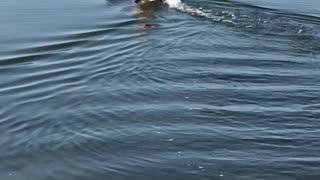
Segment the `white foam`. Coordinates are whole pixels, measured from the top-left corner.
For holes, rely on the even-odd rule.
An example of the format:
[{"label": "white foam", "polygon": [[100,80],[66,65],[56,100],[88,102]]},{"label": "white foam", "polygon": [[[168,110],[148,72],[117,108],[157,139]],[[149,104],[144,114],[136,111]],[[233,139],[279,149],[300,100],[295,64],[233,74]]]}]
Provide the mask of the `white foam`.
[{"label": "white foam", "polygon": [[[184,12],[188,13],[192,15],[204,17],[211,19],[213,21],[219,22],[224,21],[224,18],[225,18],[223,14],[223,16],[215,15],[210,11],[205,10],[202,8],[197,8],[189,6],[181,1],[182,0],[165,0],[165,2],[170,8],[174,8]],[[225,22],[229,23],[233,23],[234,24],[233,20],[228,20],[229,19],[225,20]]]},{"label": "white foam", "polygon": [[170,8],[174,8],[191,14],[201,16],[207,17],[210,15],[206,13],[203,10],[191,7],[187,5],[180,0],[165,0],[165,2]]},{"label": "white foam", "polygon": [[181,0],[165,0],[165,4],[166,2],[170,8],[179,8],[183,5],[182,4]]}]

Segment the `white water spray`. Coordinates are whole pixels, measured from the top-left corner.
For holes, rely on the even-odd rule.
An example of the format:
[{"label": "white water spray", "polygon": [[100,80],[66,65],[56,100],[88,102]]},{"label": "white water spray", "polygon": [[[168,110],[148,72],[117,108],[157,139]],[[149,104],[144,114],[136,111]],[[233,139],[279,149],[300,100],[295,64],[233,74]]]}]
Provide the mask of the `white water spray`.
[{"label": "white water spray", "polygon": [[[182,0],[164,0],[164,1],[170,8],[174,8],[184,12],[188,13],[192,15],[204,17],[211,19],[212,21],[219,22],[226,22],[230,23],[235,24],[235,23],[232,18],[234,17],[234,15],[230,13],[224,13],[221,15],[216,15],[214,14],[210,11],[206,11],[201,8],[197,8],[189,6],[181,1]],[[226,18],[230,16],[231,18]]]},{"label": "white water spray", "polygon": [[189,14],[195,15],[207,17],[209,17],[209,14],[206,13],[200,9],[194,8],[187,5],[180,0],[166,0],[164,1],[170,8],[174,8],[184,12],[191,13]]},{"label": "white water spray", "polygon": [[183,2],[182,4],[181,0],[165,0],[165,3],[168,4],[169,7],[171,8],[175,8],[179,9],[183,6]]}]

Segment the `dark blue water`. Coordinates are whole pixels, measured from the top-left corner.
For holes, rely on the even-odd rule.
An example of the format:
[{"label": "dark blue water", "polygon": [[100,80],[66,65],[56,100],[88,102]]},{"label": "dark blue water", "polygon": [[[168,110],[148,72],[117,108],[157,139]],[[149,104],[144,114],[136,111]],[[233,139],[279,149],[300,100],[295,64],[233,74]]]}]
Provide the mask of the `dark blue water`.
[{"label": "dark blue water", "polygon": [[320,180],[320,3],[316,0],[299,1],[279,0],[237,0],[233,1],[219,0],[190,0],[175,4],[176,0],[169,0],[170,6],[157,4],[144,7],[137,6],[130,0],[75,0],[61,1],[3,0],[0,7],[0,180],[161,180],[165,179],[180,180],[198,179],[255,180],[275,179],[284,180]]}]

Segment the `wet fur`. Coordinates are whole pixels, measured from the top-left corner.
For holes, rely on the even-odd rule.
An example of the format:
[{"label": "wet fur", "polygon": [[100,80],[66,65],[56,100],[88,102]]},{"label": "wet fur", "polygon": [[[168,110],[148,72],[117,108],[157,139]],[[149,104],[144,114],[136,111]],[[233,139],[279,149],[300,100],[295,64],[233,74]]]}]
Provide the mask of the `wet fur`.
[{"label": "wet fur", "polygon": [[149,8],[153,9],[157,9],[159,6],[159,5],[163,4],[164,0],[141,0],[141,3],[140,1],[139,6],[143,9],[151,9]]}]

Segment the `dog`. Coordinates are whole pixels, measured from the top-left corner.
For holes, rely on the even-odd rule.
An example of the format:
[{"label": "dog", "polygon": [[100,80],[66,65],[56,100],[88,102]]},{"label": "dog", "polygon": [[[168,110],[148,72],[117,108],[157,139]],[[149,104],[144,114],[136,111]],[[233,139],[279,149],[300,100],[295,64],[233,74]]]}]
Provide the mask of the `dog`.
[{"label": "dog", "polygon": [[135,3],[138,4],[145,4],[160,3],[164,3],[164,0],[135,0]]},{"label": "dog", "polygon": [[165,0],[135,0],[136,5],[137,3],[137,7],[139,7],[144,13],[148,14],[152,14],[152,13],[162,7],[160,6],[165,3]]}]

